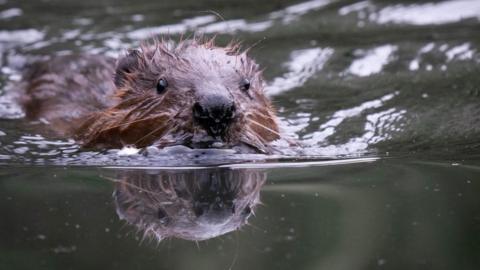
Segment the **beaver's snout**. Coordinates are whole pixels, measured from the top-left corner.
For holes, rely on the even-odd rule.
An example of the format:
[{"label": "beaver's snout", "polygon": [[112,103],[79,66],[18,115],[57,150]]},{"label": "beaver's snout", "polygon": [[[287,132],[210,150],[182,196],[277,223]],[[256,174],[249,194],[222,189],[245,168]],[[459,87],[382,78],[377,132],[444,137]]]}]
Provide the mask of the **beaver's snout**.
[{"label": "beaver's snout", "polygon": [[228,220],[235,212],[234,198],[235,194],[234,190],[229,182],[223,178],[219,178],[215,175],[208,175],[206,179],[198,179],[197,183],[203,190],[196,195],[193,207],[194,212],[197,217],[199,222],[206,224],[221,224]]},{"label": "beaver's snout", "polygon": [[234,102],[228,98],[220,95],[211,95],[202,99],[194,104],[193,109],[193,114],[195,121],[203,127],[207,132],[207,133],[213,137],[224,136],[230,125],[235,116],[235,112],[236,110]]},{"label": "beaver's snout", "polygon": [[195,214],[199,220],[199,222],[211,224],[219,224],[224,222],[228,220],[235,211],[234,207],[233,202],[224,201],[224,198],[216,197],[214,202],[198,202],[193,205],[193,209]]}]

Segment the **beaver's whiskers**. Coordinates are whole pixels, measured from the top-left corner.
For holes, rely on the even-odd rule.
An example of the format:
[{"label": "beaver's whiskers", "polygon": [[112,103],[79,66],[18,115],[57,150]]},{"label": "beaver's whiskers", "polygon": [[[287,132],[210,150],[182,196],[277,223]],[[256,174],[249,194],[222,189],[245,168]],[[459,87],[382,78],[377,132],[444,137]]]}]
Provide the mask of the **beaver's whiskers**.
[{"label": "beaver's whiskers", "polygon": [[281,134],[280,133],[270,128],[269,128],[262,124],[250,118],[247,118],[247,121],[265,129],[266,130],[274,134],[279,136],[280,138]]},{"label": "beaver's whiskers", "polygon": [[[165,125],[160,126],[152,131],[143,136],[138,140],[134,142],[134,145],[136,145],[147,138],[151,135],[154,134],[162,129],[166,128],[167,127],[168,127],[170,120],[169,118],[169,122],[168,120]],[[163,138],[163,135],[162,136]]]},{"label": "beaver's whiskers", "polygon": [[136,123],[148,120],[154,119],[156,117],[146,117],[144,118],[124,123],[112,126],[109,126],[105,128],[100,130],[99,133],[103,132],[120,127],[125,126]]}]

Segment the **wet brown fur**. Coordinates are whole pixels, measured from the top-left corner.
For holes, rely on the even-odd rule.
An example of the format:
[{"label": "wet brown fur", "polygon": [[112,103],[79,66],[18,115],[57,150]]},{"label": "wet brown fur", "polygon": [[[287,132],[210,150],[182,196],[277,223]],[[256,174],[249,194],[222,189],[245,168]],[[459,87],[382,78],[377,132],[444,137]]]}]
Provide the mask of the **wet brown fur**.
[{"label": "wet brown fur", "polygon": [[[279,138],[279,134],[275,112],[263,91],[264,83],[261,72],[257,64],[242,51],[238,43],[233,42],[225,47],[218,47],[212,39],[195,38],[174,42],[170,40],[158,40],[143,43],[139,50],[130,50],[127,55],[117,61],[116,71],[113,67],[111,59],[89,56],[80,56],[86,63],[73,68],[69,67],[68,61],[77,61],[73,56],[56,58],[47,63],[41,63],[26,77],[25,88],[27,97],[23,101],[28,119],[46,119],[58,133],[75,137],[86,147],[105,148],[117,148],[127,145],[142,147],[154,144],[161,147],[177,144],[187,144],[205,131],[192,119],[192,105],[205,94],[216,93],[232,97],[237,109],[236,116],[223,139],[227,146],[245,144],[261,152],[268,152],[268,143]],[[169,85],[166,92],[160,95],[156,91],[156,84],[160,78],[166,78]],[[239,88],[241,79],[248,79],[252,85],[247,93]]]}]

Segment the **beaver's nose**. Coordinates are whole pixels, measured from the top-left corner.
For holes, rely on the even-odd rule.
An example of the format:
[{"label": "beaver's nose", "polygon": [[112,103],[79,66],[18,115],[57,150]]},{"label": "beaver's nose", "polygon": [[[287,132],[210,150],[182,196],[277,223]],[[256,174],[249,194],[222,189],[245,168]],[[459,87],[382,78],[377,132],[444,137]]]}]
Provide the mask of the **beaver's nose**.
[{"label": "beaver's nose", "polygon": [[232,216],[235,211],[233,203],[224,202],[220,197],[216,197],[214,202],[209,202],[205,203],[195,202],[193,208],[194,213],[197,217],[199,222],[206,224],[220,224],[226,221]]},{"label": "beaver's nose", "polygon": [[224,136],[230,124],[234,118],[236,109],[234,104],[231,100],[226,97],[222,96],[209,96],[209,97],[195,103],[193,107],[193,115],[195,120],[213,137]]}]

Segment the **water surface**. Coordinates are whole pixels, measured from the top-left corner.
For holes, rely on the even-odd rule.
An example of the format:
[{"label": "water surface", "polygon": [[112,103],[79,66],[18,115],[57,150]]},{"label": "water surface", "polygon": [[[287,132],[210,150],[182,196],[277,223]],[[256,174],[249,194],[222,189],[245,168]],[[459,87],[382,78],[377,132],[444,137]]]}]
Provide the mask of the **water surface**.
[{"label": "water surface", "polygon": [[[269,1],[175,1],[171,2],[121,1],[0,0],[0,212],[0,269],[377,269],[478,269],[480,245],[479,181],[480,177],[480,52],[480,2],[476,0],[414,1],[281,0]],[[22,80],[21,73],[34,60],[54,55],[77,53],[96,53],[117,57],[144,39],[157,35],[188,36],[195,32],[216,36],[219,44],[226,44],[232,39],[242,40],[245,47],[253,46],[250,53],[265,70],[267,89],[281,117],[283,132],[296,139],[303,147],[278,146],[282,151],[275,156],[241,155],[227,151],[211,150],[198,152],[181,148],[141,151],[129,149],[94,152],[80,149],[72,139],[51,137],[24,119],[22,111],[12,99],[16,84]],[[113,194],[118,176],[130,169],[154,179],[167,173],[178,176],[193,174],[223,177],[246,171],[245,175],[260,175],[265,182],[260,190],[261,204],[256,204],[254,213],[240,230],[197,243],[174,238],[158,241],[147,237],[118,215]]]},{"label": "water surface", "polygon": [[[480,217],[478,196],[480,167],[478,161],[465,164],[386,159],[359,163],[299,168],[249,169],[265,175],[267,180],[260,192],[261,205],[256,207],[248,225],[235,232],[205,241],[195,242],[171,238],[158,243],[154,238],[143,239],[143,233],[120,219],[112,193],[115,187],[112,181],[106,180],[127,169],[50,168],[16,167],[2,168],[0,191],[2,221],[0,225],[0,264],[3,269],[147,269],[314,269],[476,269],[480,263],[478,258]],[[141,171],[150,175],[160,174],[158,170]],[[176,174],[184,174],[185,170],[177,169]],[[240,170],[236,167],[222,170]]]}]

